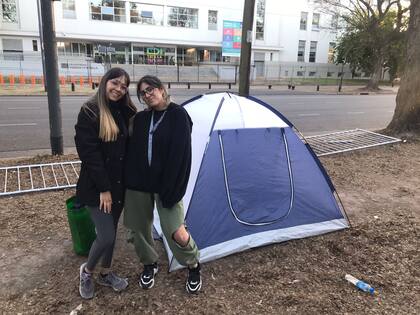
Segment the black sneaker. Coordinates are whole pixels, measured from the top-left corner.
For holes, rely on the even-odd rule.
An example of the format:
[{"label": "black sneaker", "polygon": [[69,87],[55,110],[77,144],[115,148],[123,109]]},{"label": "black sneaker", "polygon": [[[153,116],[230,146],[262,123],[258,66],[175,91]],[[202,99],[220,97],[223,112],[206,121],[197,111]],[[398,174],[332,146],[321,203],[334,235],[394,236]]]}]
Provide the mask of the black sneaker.
[{"label": "black sneaker", "polygon": [[192,269],[188,268],[188,277],[186,283],[186,289],[188,293],[193,294],[197,294],[201,289],[202,283],[201,276],[200,272],[201,268],[200,264],[198,263],[197,267]]},{"label": "black sneaker", "polygon": [[153,287],[154,285],[154,277],[157,273],[158,271],[158,267],[157,263],[156,263],[148,265],[144,265],[144,269],[140,276],[139,285],[144,289],[149,289]]}]

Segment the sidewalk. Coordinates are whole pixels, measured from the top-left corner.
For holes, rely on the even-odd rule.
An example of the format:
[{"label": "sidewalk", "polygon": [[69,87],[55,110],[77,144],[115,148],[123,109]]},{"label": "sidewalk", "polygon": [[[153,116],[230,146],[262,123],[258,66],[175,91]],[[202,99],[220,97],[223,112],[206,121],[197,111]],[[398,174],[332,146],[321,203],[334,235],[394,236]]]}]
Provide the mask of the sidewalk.
[{"label": "sidewalk", "polygon": [[[397,94],[399,86],[381,86],[379,91],[371,92],[367,92],[363,90],[364,86],[359,85],[343,86],[341,92],[338,92],[338,85],[319,85],[319,92],[316,85],[296,85],[294,90],[289,89],[287,85],[278,85],[261,84],[257,85],[251,85],[250,90],[250,94],[255,93],[267,92],[267,94],[274,94],[278,93],[283,94],[321,94],[334,95],[341,94],[346,95],[375,94]],[[228,84],[212,83],[210,90],[208,84],[190,83],[190,89],[188,89],[187,83],[179,83],[175,84],[171,84],[171,91],[197,91],[197,94],[220,91],[227,91],[238,92],[238,85],[233,85],[231,90],[228,89]],[[28,84],[26,85],[15,84],[14,86],[4,85],[0,87],[0,96],[34,96],[38,95],[42,96],[47,94],[42,85],[38,85],[32,86]],[[70,84],[63,87],[60,86],[60,94],[63,96],[87,96],[92,95],[97,91],[86,85],[82,86],[78,85],[75,86],[75,91],[71,91]],[[135,95],[135,84],[131,84],[130,88],[131,96]]]}]

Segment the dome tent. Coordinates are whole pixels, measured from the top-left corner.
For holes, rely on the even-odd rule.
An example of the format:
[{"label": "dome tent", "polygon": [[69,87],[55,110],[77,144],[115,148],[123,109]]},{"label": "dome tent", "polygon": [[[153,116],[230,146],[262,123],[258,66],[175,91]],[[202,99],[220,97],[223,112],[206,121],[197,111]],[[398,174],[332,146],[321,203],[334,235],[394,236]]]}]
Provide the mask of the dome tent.
[{"label": "dome tent", "polygon": [[[206,262],[254,247],[327,233],[349,227],[346,215],[337,197],[335,189],[329,177],[313,151],[286,118],[271,106],[253,97],[243,97],[226,92],[198,96],[182,104],[193,120],[192,139],[192,163],[190,177],[186,193],[183,199],[185,210],[185,222],[200,251],[200,262]],[[163,239],[169,260],[169,272],[182,267],[173,256],[162,234],[156,211],[154,226],[157,232]]]}]

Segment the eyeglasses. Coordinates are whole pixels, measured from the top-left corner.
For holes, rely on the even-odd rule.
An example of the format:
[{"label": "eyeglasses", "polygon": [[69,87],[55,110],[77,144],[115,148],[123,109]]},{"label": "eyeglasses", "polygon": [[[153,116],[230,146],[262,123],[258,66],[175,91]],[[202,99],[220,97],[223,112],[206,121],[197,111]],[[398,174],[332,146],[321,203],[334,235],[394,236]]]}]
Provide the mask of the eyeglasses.
[{"label": "eyeglasses", "polygon": [[139,92],[140,97],[144,97],[147,93],[147,95],[151,95],[154,91],[155,87],[149,86],[148,87],[144,89],[145,90]]}]

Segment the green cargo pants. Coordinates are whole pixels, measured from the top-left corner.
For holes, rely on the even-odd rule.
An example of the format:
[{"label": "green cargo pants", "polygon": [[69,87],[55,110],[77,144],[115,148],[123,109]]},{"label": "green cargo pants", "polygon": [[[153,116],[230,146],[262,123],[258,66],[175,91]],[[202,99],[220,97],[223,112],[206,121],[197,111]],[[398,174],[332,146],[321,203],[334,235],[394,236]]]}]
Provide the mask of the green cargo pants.
[{"label": "green cargo pants", "polygon": [[199,262],[199,252],[195,242],[191,236],[187,245],[182,247],[173,239],[173,235],[184,222],[184,210],[182,200],[170,208],[164,208],[158,195],[156,194],[132,190],[127,189],[125,195],[124,218],[124,225],[133,232],[133,239],[136,252],[141,262],[145,265],[154,263],[158,261],[158,255],[153,246],[154,242],[152,233],[154,205],[156,201],[156,207],[158,212],[163,233],[174,256],[180,264],[185,266],[194,265]]}]

